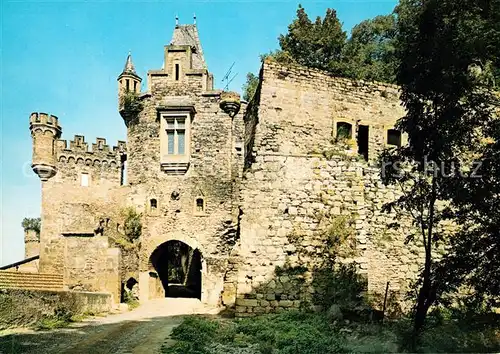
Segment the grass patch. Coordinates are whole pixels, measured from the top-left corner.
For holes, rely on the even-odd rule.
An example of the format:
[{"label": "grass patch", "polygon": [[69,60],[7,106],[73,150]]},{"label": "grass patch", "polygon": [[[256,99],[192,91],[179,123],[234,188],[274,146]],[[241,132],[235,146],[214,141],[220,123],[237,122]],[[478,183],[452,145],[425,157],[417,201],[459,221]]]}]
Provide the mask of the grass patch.
[{"label": "grass patch", "polygon": [[228,354],[232,353],[245,354],[297,354],[364,353],[429,352],[498,352],[500,348],[500,330],[491,328],[464,328],[462,324],[453,321],[429,327],[424,333],[418,347],[413,350],[405,349],[409,340],[411,321],[403,319],[396,322],[378,323],[341,321],[341,323],[329,321],[325,314],[289,311],[280,314],[264,315],[251,318],[233,319],[209,318],[197,316],[186,317],[183,323],[174,329],[171,336],[176,342],[172,347],[162,347],[162,354]]},{"label": "grass patch", "polygon": [[37,330],[49,330],[66,327],[73,321],[69,320],[62,319],[55,317],[44,317],[36,322],[34,325],[34,329]]}]

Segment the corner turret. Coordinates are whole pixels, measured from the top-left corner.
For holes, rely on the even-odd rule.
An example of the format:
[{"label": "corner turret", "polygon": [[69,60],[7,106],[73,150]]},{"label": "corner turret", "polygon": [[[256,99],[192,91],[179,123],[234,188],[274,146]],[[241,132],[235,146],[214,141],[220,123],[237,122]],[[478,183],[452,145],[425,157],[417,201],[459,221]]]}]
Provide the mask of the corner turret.
[{"label": "corner turret", "polygon": [[136,113],[134,109],[134,104],[138,95],[141,90],[141,86],[142,78],[137,75],[132,60],[131,53],[128,54],[123,72],[118,76],[118,85],[119,112],[128,127],[129,122]]},{"label": "corner turret", "polygon": [[46,181],[55,175],[56,171],[55,141],[61,137],[62,129],[58,122],[58,117],[44,113],[35,113],[30,114],[30,129],[33,141],[32,170],[39,176],[42,181]]},{"label": "corner turret", "polygon": [[141,90],[141,86],[142,78],[138,76],[135,70],[132,60],[131,54],[129,51],[126,61],[123,72],[119,76],[117,80],[118,81],[119,95],[126,92],[130,92],[138,94]]}]

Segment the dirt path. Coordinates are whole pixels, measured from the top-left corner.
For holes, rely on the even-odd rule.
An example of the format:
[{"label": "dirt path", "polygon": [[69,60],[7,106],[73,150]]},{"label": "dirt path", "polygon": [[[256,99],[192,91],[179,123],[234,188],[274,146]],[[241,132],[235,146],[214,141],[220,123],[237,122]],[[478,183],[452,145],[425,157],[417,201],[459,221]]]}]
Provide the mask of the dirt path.
[{"label": "dirt path", "polygon": [[53,354],[65,353],[120,354],[149,354],[158,353],[162,345],[174,327],[181,323],[182,315],[198,313],[216,313],[215,310],[206,308],[197,299],[169,299],[153,300],[132,311],[101,318],[95,318],[74,324],[70,328],[41,332],[26,330],[16,330],[9,333],[0,334],[0,354],[18,354],[22,353]]}]

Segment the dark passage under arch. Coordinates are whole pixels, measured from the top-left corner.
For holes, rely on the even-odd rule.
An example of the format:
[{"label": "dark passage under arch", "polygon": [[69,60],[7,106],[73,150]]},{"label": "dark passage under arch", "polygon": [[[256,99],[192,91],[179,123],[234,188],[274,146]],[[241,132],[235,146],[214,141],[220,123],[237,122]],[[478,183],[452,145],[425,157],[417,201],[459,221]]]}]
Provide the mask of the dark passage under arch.
[{"label": "dark passage under arch", "polygon": [[184,297],[201,299],[202,278],[201,277],[201,254],[198,249],[194,249],[181,241],[173,240],[164,243],[157,247],[151,255],[150,259],[153,266],[158,274],[165,292],[165,297]]}]

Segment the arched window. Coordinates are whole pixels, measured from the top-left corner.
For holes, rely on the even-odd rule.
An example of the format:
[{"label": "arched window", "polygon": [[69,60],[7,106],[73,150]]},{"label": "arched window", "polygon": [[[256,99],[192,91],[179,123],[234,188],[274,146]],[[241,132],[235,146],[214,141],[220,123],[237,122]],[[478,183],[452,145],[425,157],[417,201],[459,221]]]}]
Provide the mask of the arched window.
[{"label": "arched window", "polygon": [[336,136],[337,140],[351,139],[352,137],[352,126],[350,123],[342,122],[338,122],[337,125],[337,129]]},{"label": "arched window", "polygon": [[205,209],[205,206],[203,198],[199,197],[201,198],[197,198],[196,201],[195,209],[196,213],[200,214],[204,213]]},{"label": "arched window", "polygon": [[401,146],[401,132],[395,129],[389,129],[387,133],[387,144],[389,145],[393,145],[399,147]]},{"label": "arched window", "polygon": [[150,199],[150,206],[151,210],[156,210],[157,208],[157,200],[155,199]]}]

